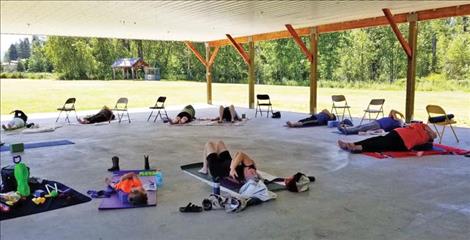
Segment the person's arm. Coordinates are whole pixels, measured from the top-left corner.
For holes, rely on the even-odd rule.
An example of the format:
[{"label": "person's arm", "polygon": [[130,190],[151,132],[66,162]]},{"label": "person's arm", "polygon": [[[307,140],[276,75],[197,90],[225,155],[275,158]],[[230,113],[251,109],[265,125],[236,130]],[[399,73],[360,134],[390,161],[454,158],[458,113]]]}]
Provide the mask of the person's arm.
[{"label": "person's arm", "polygon": [[[404,115],[400,112],[392,109],[389,114],[389,117],[395,120],[397,120],[401,118],[404,119]],[[401,117],[398,117],[399,116]]]},{"label": "person's arm", "polygon": [[131,179],[137,176],[136,175],[134,172],[129,172],[131,173],[127,173],[122,176],[121,175],[120,181],[128,179]]},{"label": "person's arm", "polygon": [[236,172],[236,167],[242,163],[246,166],[252,165],[255,163],[253,159],[252,159],[246,154],[242,152],[237,152],[234,159],[232,161],[230,167],[230,176],[236,178],[234,177],[238,177],[238,175]]}]

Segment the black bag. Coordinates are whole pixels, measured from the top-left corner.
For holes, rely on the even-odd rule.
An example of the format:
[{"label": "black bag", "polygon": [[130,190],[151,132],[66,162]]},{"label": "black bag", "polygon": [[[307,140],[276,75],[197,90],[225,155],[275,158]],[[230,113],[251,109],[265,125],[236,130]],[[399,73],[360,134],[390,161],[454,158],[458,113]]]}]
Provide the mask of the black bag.
[{"label": "black bag", "polygon": [[272,114],[272,118],[281,118],[281,114],[278,110],[277,112],[273,112]]},{"label": "black bag", "polygon": [[[10,165],[3,167],[1,170],[1,174],[2,184],[0,190],[1,193],[4,193],[17,190],[17,183],[14,175],[14,171],[15,165]],[[28,169],[29,172],[29,167],[27,167]]]},{"label": "black bag", "polygon": [[0,192],[5,193],[5,192],[16,191],[17,185],[16,180],[14,176],[14,165],[10,165],[3,167],[1,170],[1,177],[2,181],[1,190]]}]

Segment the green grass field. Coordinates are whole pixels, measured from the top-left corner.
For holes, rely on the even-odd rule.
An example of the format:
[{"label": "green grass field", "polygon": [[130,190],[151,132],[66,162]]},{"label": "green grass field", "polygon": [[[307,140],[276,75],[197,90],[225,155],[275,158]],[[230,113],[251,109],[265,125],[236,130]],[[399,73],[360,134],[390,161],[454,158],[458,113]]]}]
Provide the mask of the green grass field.
[{"label": "green grass field", "polygon": [[[200,103],[206,103],[206,84],[198,82],[176,81],[126,81],[122,80],[112,81],[69,81],[47,80],[9,79],[1,79],[1,115],[7,114],[13,109],[22,109],[27,113],[54,112],[57,107],[61,106],[68,97],[77,97],[77,102],[76,106],[78,110],[89,110],[98,109],[104,105],[113,106],[118,97],[124,96],[129,97],[129,108],[141,108],[153,105],[157,97],[161,95],[167,96],[167,106]],[[349,104],[352,108],[352,115],[356,117],[362,116],[362,111],[367,105],[371,98],[385,98],[385,112],[394,109],[404,112],[405,104],[405,90],[399,91],[392,91],[360,89],[319,88],[318,93],[318,109],[331,108],[331,94],[342,94],[346,96]],[[441,105],[447,112],[454,113],[460,126],[470,126],[470,94],[458,91],[448,92],[416,92],[415,119],[426,119],[425,105],[430,104]],[[255,93],[265,93],[270,94],[275,110],[308,112],[309,94],[309,87],[274,86],[270,85],[255,85]],[[248,85],[240,84],[213,84],[213,103],[232,103],[237,106],[248,107]]]}]

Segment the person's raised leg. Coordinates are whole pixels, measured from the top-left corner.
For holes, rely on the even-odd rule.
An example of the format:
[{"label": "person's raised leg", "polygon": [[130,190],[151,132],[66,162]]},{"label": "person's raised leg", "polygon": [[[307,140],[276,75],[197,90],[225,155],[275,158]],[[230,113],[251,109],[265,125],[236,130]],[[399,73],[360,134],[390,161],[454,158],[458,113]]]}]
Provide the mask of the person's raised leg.
[{"label": "person's raised leg", "polygon": [[208,165],[207,156],[208,156],[212,153],[217,153],[217,147],[215,143],[211,141],[209,141],[205,144],[203,152],[204,159],[203,157],[203,166],[198,172],[205,174],[209,173],[208,172]]},{"label": "person's raised leg", "polygon": [[223,117],[224,107],[221,105],[220,104],[219,111],[219,117],[218,122],[221,123],[223,122]]},{"label": "person's raised leg", "polygon": [[217,154],[219,154],[225,151],[228,151],[226,146],[224,142],[221,140],[220,139],[217,143]]},{"label": "person's raised leg", "polygon": [[231,122],[233,123],[235,120],[236,115],[237,117],[236,113],[237,114],[233,105],[230,105],[229,108],[231,116]]}]

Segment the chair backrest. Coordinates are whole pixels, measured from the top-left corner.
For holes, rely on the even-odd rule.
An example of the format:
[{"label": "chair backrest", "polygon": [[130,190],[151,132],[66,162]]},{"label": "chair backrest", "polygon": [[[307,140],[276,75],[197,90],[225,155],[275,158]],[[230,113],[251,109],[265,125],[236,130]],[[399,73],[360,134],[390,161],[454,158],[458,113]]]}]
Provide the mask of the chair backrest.
[{"label": "chair backrest", "polygon": [[127,109],[128,99],[124,97],[122,97],[118,99],[115,106],[116,109],[121,108],[119,106],[123,106],[121,107],[123,109]]},{"label": "chair backrest", "polygon": [[429,116],[432,117],[431,115],[443,115],[447,116],[447,115],[444,109],[441,107],[437,105],[427,105],[426,108],[427,111]]},{"label": "chair backrest", "polygon": [[344,95],[332,95],[332,101],[335,102],[339,102],[346,101],[346,99]]},{"label": "chair backrest", "polygon": [[370,105],[374,105],[378,106],[379,105],[383,105],[385,101],[385,99],[372,99],[369,104]]},{"label": "chair backrest", "polygon": [[76,98],[68,98],[65,103],[64,102],[63,108],[73,108],[76,101]]},{"label": "chair backrest", "polygon": [[163,107],[166,100],[166,97],[164,96],[160,96],[157,100],[156,104],[155,102],[155,107]]},{"label": "chair backrest", "polygon": [[268,102],[266,103],[271,104],[269,95],[267,94],[257,94],[256,97],[257,95],[257,100],[258,104],[261,102]]}]

